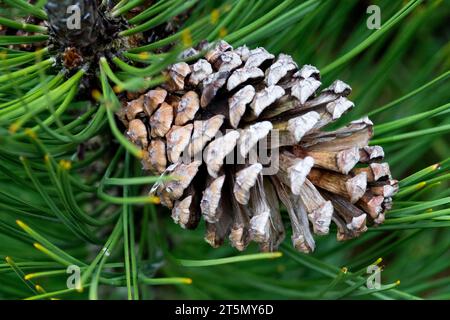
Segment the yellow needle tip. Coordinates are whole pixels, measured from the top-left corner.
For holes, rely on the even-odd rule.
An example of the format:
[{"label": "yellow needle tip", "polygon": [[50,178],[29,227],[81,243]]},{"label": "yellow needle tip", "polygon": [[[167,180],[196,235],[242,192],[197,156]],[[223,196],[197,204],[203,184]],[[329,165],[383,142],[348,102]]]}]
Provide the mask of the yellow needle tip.
[{"label": "yellow needle tip", "polygon": [[42,245],[38,243],[34,243],[33,245],[36,249],[41,250],[43,249],[43,246]]},{"label": "yellow needle tip", "polygon": [[278,258],[283,256],[283,253],[281,252],[275,252],[272,254],[272,258]]},{"label": "yellow needle tip", "polygon": [[40,293],[45,293],[45,292],[44,288],[39,285],[35,285],[36,292],[37,291]]},{"label": "yellow needle tip", "polygon": [[9,128],[9,132],[12,134],[16,133],[18,130],[19,128],[20,130],[20,125],[17,123],[13,123]]},{"label": "yellow needle tip", "polygon": [[98,90],[93,90],[91,93],[92,97],[97,101],[100,101],[102,97],[102,95],[100,91]]},{"label": "yellow needle tip", "polygon": [[16,220],[16,224],[23,229],[27,228],[27,225],[23,222],[20,220]]},{"label": "yellow needle tip", "polygon": [[26,128],[25,130],[25,134],[32,139],[35,140],[37,139],[37,135],[35,131],[29,128]]},{"label": "yellow needle tip", "polygon": [[157,205],[161,204],[161,199],[159,197],[155,196],[150,196],[149,201],[151,204],[155,204]]},{"label": "yellow needle tip", "polygon": [[67,160],[61,160],[59,163],[60,167],[65,170],[67,171],[71,169],[72,167],[72,162]]}]

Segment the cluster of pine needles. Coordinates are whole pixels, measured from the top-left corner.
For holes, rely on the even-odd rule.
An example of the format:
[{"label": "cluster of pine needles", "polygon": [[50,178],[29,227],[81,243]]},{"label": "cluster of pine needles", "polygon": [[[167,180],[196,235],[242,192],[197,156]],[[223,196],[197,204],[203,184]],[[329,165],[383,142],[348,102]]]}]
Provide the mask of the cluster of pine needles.
[{"label": "cluster of pine needles", "polygon": [[[448,0],[373,1],[381,8],[381,29],[369,30],[366,26],[368,1],[353,1],[167,0],[154,1],[132,0],[115,1],[112,15],[127,17],[130,11],[144,3],[152,5],[129,21],[129,29],[121,32],[117,37],[130,37],[159,28],[184,14],[179,30],[141,46],[130,48],[114,58],[104,58],[97,60],[98,80],[95,87],[84,87],[91,94],[77,95],[84,76],[83,69],[70,73],[56,67],[51,51],[45,46],[49,28],[26,18],[34,16],[38,22],[46,20],[45,1],[3,0],[0,6],[0,27],[19,31],[14,34],[0,34],[0,299],[143,299],[194,298],[207,299],[450,299],[450,146],[450,89],[450,35],[448,27],[450,4]],[[176,61],[181,51],[203,40],[214,41],[220,37],[232,45],[263,46],[270,52],[291,54],[299,64],[313,64],[321,70],[324,85],[339,77],[353,87],[352,99],[357,107],[336,125],[368,115],[375,124],[373,144],[383,146],[394,177],[399,179],[400,190],[384,224],[351,241],[338,243],[333,235],[318,238],[318,250],[310,255],[295,252],[286,239],[279,252],[258,254],[256,245],[241,254],[228,246],[214,250],[201,240],[204,230],[182,231],[172,223],[169,213],[158,205],[157,200],[144,192],[157,179],[142,174],[138,149],[126,139],[114,115],[118,107],[118,94],[152,88],[163,82],[160,71]],[[369,265],[379,265],[381,272],[381,287],[366,287]],[[81,269],[81,288],[67,287],[71,265]]]}]

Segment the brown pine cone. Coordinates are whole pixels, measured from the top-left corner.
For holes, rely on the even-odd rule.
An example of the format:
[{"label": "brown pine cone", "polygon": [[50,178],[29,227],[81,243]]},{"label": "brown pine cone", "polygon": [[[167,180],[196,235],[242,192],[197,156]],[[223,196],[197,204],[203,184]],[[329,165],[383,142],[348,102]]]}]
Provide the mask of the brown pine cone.
[{"label": "brown pine cone", "polygon": [[[346,240],[356,237],[367,230],[367,226],[383,223],[385,211],[392,207],[392,196],[398,191],[398,182],[392,179],[388,163],[380,163],[385,153],[380,146],[367,146],[373,134],[373,123],[367,118],[355,121],[336,131],[322,131],[321,128],[337,119],[355,105],[347,97],[352,89],[339,79],[320,92],[320,72],[310,64],[299,68],[290,56],[281,53],[277,58],[262,48],[251,50],[244,46],[234,49],[223,40],[210,47],[204,57],[190,64],[181,62],[171,66],[167,72],[168,80],[163,87],[154,89],[127,103],[118,115],[128,128],[126,135],[130,140],[144,150],[143,168],[154,174],[170,175],[172,179],[162,179],[151,191],[159,196],[163,205],[171,209],[173,220],[184,228],[196,228],[202,216],[206,224],[206,241],[214,247],[220,246],[227,237],[235,248],[243,251],[251,240],[258,242],[262,251],[275,251],[284,238],[285,232],[279,207],[280,201],[285,207],[291,222],[293,246],[303,252],[312,252],[316,246],[312,234],[328,234],[331,220],[337,225],[337,240]],[[196,54],[192,48],[187,54]]]}]

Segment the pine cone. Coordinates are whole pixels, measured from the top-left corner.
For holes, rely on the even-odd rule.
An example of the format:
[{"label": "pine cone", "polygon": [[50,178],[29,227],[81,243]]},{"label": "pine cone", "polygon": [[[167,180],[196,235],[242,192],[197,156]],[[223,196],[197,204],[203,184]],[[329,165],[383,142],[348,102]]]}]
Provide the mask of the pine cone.
[{"label": "pine cone", "polygon": [[[380,146],[367,146],[373,134],[373,123],[367,118],[355,121],[336,131],[322,131],[321,128],[337,119],[355,105],[347,97],[352,89],[339,79],[318,93],[321,84],[319,71],[309,64],[299,68],[290,56],[281,53],[277,58],[262,48],[251,50],[244,46],[234,49],[223,40],[210,47],[203,59],[199,59],[190,65],[184,62],[172,65],[167,72],[168,80],[163,87],[154,89],[127,103],[118,115],[128,129],[126,134],[130,140],[144,150],[143,168],[155,174],[170,175],[172,179],[162,179],[151,191],[159,196],[163,205],[172,209],[172,216],[175,222],[188,229],[196,228],[202,216],[206,223],[206,241],[214,247],[221,245],[227,236],[235,249],[244,250],[251,240],[258,242],[262,251],[275,251],[284,238],[285,232],[279,207],[279,201],[285,206],[291,222],[293,246],[303,252],[312,252],[316,246],[311,232],[322,235],[329,233],[331,220],[337,225],[337,240],[346,240],[356,237],[367,230],[366,224],[375,225],[383,223],[385,211],[392,207],[392,196],[398,191],[398,182],[392,179],[387,163],[379,163],[385,154]],[[260,150],[271,155],[271,163],[261,163]],[[192,48],[184,56],[199,53]]]}]

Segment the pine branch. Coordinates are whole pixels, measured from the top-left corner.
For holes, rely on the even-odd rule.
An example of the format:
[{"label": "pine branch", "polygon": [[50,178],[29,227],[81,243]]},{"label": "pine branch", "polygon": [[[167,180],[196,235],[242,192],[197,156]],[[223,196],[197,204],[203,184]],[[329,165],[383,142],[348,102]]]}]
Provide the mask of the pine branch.
[{"label": "pine branch", "polygon": [[[21,0],[5,0],[0,7],[0,257],[7,260],[0,264],[0,298],[110,298],[109,293],[101,287],[127,286],[127,297],[152,298],[153,285],[179,285],[175,291],[161,287],[158,292],[162,297],[170,293],[182,298],[274,298],[326,298],[385,299],[448,298],[449,278],[442,272],[450,267],[448,229],[450,225],[449,203],[448,92],[448,49],[441,32],[450,8],[440,1],[379,2],[384,23],[380,31],[367,30],[365,6],[358,1],[331,2],[323,1],[220,1],[159,1],[149,6],[143,1],[113,1],[111,6],[99,8],[96,1],[64,1],[65,5],[82,4],[82,11],[93,13],[83,20],[82,31],[67,30],[65,10],[60,1],[49,1],[47,8]],[[245,256],[227,248],[212,250],[200,241],[204,230],[181,233],[158,204],[158,199],[147,195],[145,186],[159,181],[155,176],[142,176],[140,164],[131,155],[140,155],[122,134],[123,129],[113,116],[115,100],[129,95],[128,100],[165,82],[160,73],[176,61],[194,62],[180,56],[184,49],[223,37],[235,45],[244,44],[269,48],[273,53],[287,52],[299,63],[325,66],[324,85],[338,77],[353,85],[358,115],[369,114],[375,123],[376,142],[384,147],[393,175],[400,178],[400,191],[385,224],[350,242],[338,243],[331,236],[317,239],[318,251],[312,256],[300,255],[283,246],[284,256],[274,260],[254,260],[267,256],[253,255],[257,249],[251,246]],[[382,287],[376,291],[366,289],[366,267],[381,256],[388,258],[389,263],[382,271]],[[85,291],[81,293],[66,288],[66,266],[76,264],[83,270]],[[99,32],[110,34],[109,43],[96,44]],[[65,52],[70,45],[80,47],[78,52]],[[89,47],[101,48],[93,55],[87,52]],[[354,120],[349,112],[342,122]]]}]

